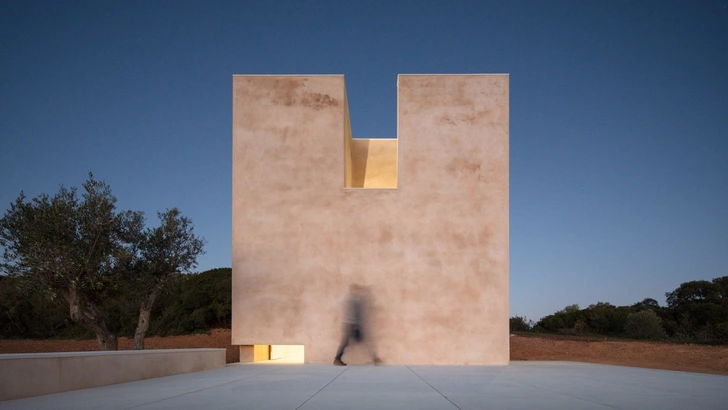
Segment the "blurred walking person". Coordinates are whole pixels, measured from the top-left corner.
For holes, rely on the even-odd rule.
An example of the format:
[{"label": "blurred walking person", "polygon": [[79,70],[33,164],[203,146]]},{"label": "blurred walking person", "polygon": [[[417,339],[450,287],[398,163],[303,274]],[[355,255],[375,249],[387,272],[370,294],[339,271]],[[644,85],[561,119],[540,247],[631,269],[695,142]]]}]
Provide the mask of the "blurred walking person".
[{"label": "blurred walking person", "polygon": [[381,360],[377,356],[372,341],[366,338],[372,335],[367,336],[366,319],[366,311],[368,307],[369,300],[368,295],[368,289],[360,285],[352,284],[348,295],[345,301],[344,306],[342,322],[342,338],[335,357],[334,365],[339,366],[346,366],[347,364],[342,361],[342,357],[346,348],[351,340],[364,343],[368,349],[373,361],[375,365],[382,364]]}]

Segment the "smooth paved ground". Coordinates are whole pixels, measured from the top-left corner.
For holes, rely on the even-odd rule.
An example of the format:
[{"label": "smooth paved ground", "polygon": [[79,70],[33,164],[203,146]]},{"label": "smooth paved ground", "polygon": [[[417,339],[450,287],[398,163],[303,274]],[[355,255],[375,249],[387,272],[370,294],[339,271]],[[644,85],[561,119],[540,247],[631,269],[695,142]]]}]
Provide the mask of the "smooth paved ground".
[{"label": "smooth paved ground", "polygon": [[360,366],[338,367],[328,365],[236,364],[220,369],[10,401],[0,402],[1,409],[287,409],[560,409],[728,409],[728,376],[713,375],[568,362],[515,362],[508,366]]}]

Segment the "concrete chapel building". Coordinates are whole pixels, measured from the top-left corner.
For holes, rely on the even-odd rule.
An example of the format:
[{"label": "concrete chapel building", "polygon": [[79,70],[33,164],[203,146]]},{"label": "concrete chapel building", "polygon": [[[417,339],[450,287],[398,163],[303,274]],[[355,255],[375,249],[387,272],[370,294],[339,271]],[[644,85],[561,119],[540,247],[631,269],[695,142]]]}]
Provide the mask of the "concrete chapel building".
[{"label": "concrete chapel building", "polygon": [[[373,296],[367,336],[386,364],[442,364],[501,365],[509,362],[509,78],[507,74],[479,75],[399,75],[397,83],[397,139],[352,139],[344,75],[237,75],[233,77],[233,202],[232,253],[233,285],[232,342],[241,348],[241,362],[282,358],[298,350],[306,363],[332,363],[341,335],[342,304],[352,283],[369,287]],[[352,344],[343,357],[350,364],[367,363],[366,348]]]}]

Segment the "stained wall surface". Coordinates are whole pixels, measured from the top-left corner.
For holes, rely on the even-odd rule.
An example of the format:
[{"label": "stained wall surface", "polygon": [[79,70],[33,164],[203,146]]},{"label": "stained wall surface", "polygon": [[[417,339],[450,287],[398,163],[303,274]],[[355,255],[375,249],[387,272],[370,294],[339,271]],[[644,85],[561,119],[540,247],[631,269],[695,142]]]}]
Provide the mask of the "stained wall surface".
[{"label": "stained wall surface", "polygon": [[[352,140],[343,76],[239,76],[233,76],[233,304],[232,343],[236,345],[303,345],[307,363],[331,363],[340,339],[342,303],[352,282],[370,287],[372,302],[368,337],[386,364],[507,364],[509,359],[508,307],[509,219],[509,75],[400,75],[398,79],[398,133],[396,142],[396,189],[345,188],[356,182],[357,142]],[[352,364],[369,361],[364,346],[351,346],[343,358]]]}]

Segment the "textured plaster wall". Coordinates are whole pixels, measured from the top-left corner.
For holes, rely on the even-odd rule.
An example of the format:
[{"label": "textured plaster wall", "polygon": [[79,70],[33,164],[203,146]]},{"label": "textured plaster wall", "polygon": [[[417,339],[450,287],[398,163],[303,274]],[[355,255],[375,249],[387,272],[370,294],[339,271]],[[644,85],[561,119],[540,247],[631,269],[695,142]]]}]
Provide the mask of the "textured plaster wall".
[{"label": "textured plaster wall", "polygon": [[[397,189],[345,189],[354,179],[354,160],[348,154],[352,146],[343,76],[233,76],[233,345],[273,344],[304,345],[306,363],[331,363],[340,338],[341,305],[351,282],[370,286],[373,296],[370,336],[380,356],[388,363],[429,364],[507,364],[509,359],[508,308],[508,194],[509,84],[507,75],[400,75],[398,81],[398,166]],[[343,358],[354,363],[367,361],[362,347],[351,347]]]}]

